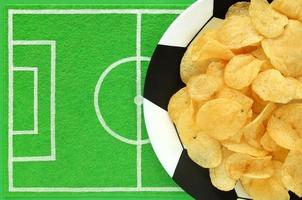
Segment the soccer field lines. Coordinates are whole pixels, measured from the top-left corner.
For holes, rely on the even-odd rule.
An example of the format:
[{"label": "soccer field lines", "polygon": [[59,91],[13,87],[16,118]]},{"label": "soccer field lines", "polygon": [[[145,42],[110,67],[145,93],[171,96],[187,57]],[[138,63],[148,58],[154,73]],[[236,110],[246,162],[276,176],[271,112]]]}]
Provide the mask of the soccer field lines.
[{"label": "soccer field lines", "polygon": [[[142,181],[142,145],[150,143],[149,139],[142,139],[142,104],[141,71],[141,62],[146,62],[150,61],[150,57],[145,57],[141,55],[141,41],[142,15],[179,14],[184,10],[174,9],[43,9],[37,10],[25,9],[10,9],[8,12],[8,58],[9,100],[8,117],[9,121],[8,134],[8,175],[9,191],[14,192],[104,192],[176,192],[183,191],[178,187],[144,187]],[[13,170],[14,166],[14,162],[20,162],[55,161],[56,157],[55,130],[55,115],[56,109],[55,102],[56,80],[55,76],[56,60],[56,41],[52,40],[13,40],[13,16],[18,14],[27,15],[71,15],[104,14],[121,14],[136,15],[136,56],[132,57],[122,58],[109,66],[106,69],[101,75],[96,85],[93,98],[96,115],[104,129],[113,137],[122,142],[132,145],[136,145],[137,182],[136,187],[14,187],[14,175]],[[51,118],[50,123],[50,146],[51,152],[49,156],[14,157],[13,152],[13,135],[38,134],[38,67],[20,67],[13,64],[14,53],[13,49],[15,45],[20,45],[24,46],[29,45],[49,45],[51,50],[50,89],[50,114]],[[104,80],[111,70],[124,63],[136,62],[136,95],[134,101],[136,105],[136,125],[137,131],[136,140],[126,138],[112,130],[106,123],[102,115],[98,104],[99,100],[99,93]],[[14,95],[13,90],[14,72],[21,72],[24,71],[29,71],[34,73],[34,130],[14,130],[13,125],[13,107]]]}]

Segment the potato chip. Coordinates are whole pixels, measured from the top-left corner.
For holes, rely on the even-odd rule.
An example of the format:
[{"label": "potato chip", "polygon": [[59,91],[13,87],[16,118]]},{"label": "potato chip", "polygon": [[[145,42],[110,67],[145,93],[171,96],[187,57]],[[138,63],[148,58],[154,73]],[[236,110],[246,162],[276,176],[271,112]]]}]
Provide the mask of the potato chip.
[{"label": "potato chip", "polygon": [[223,159],[219,166],[209,169],[209,174],[213,185],[220,190],[225,191],[229,191],[233,189],[234,189],[236,182],[237,181],[229,177],[226,171],[225,164],[226,159],[232,154],[230,151],[223,149],[222,151],[223,155]]},{"label": "potato chip", "polygon": [[220,78],[223,78],[224,74],[224,71],[226,63],[221,61],[219,62],[214,62],[210,63],[207,69],[206,74]]},{"label": "potato chip", "polygon": [[280,14],[270,7],[270,4],[265,0],[251,0],[250,6],[249,9],[249,14],[251,18],[252,23],[256,30],[266,37],[267,38],[274,38],[279,36],[283,33],[284,29],[284,28],[288,23],[288,18],[284,15]]},{"label": "potato chip", "polygon": [[269,69],[273,69],[274,68],[270,62],[268,57],[266,56],[264,51],[262,47],[261,46],[259,47],[250,53],[252,55],[256,58],[263,61],[263,63],[261,67],[260,71],[265,71]]},{"label": "potato chip", "polygon": [[220,140],[224,140],[229,138],[237,133],[245,124],[247,120],[248,114],[244,109],[242,105],[237,102],[233,100],[222,98],[210,100],[201,107],[198,112],[196,118],[199,126],[202,132],[204,132],[214,138]]},{"label": "potato chip", "polygon": [[213,76],[205,74],[200,74],[202,75],[195,76],[190,78],[187,84],[188,92],[189,95],[191,99],[197,102],[202,102],[200,101],[208,100],[219,90],[222,85],[220,84],[222,84],[219,79]]},{"label": "potato chip", "polygon": [[220,164],[222,160],[222,156],[221,147],[218,141],[210,137],[205,134],[198,134],[198,136],[194,139],[189,142],[187,148],[189,157],[196,163],[202,167],[207,168],[212,168],[216,167]]},{"label": "potato chip", "polygon": [[283,74],[283,75],[288,76],[297,77],[302,75],[302,59],[301,61],[302,54],[302,23],[298,21],[294,20],[289,20],[289,22],[285,29],[284,33],[280,37],[273,39],[264,39],[262,42],[262,46],[267,56],[270,60],[271,64]]},{"label": "potato chip", "polygon": [[224,75],[225,81],[226,84],[230,87],[236,89],[242,89],[250,85],[252,82],[257,76],[263,63],[264,62],[257,59],[255,59],[252,55],[247,54],[243,55],[238,55],[232,58],[226,66]]},{"label": "potato chip", "polygon": [[302,141],[300,140],[298,141],[297,141],[293,148],[289,153],[283,165],[282,174],[282,180],[285,187],[296,194],[300,197],[302,197],[302,170],[301,166],[302,160]]},{"label": "potato chip", "polygon": [[262,47],[260,46],[258,47],[253,51],[250,53],[251,55],[260,60],[268,60],[268,57],[266,56],[264,51]]},{"label": "potato chip", "polygon": [[242,130],[242,131],[247,142],[249,144],[257,148],[261,148],[260,141],[265,131],[265,129],[263,125],[266,120],[268,120],[271,115],[276,108],[277,107],[274,103],[270,103],[265,106],[265,107],[257,117],[251,122],[245,126]]},{"label": "potato chip", "polygon": [[253,103],[253,99],[250,98],[241,93],[236,90],[226,87],[225,87],[219,91],[216,96],[218,98],[224,98],[233,100],[241,104],[246,112],[250,111],[251,108]]},{"label": "potato chip", "polygon": [[286,15],[290,18],[295,19],[299,19],[302,23],[302,0],[274,0],[271,5],[272,5],[273,8],[282,13]]},{"label": "potato chip", "polygon": [[227,60],[231,59],[234,55],[230,49],[216,40],[216,30],[208,31],[207,32],[199,33],[197,37],[193,41],[188,48],[185,54],[182,59],[180,67],[181,80],[186,84],[190,77],[203,73],[205,73],[209,64],[214,61],[219,61],[220,59]]},{"label": "potato chip", "polygon": [[203,101],[196,102],[198,101],[191,100],[190,105],[188,106],[192,107],[190,108],[194,110],[194,114],[196,114],[196,113],[203,104],[207,102],[207,100]]},{"label": "potato chip", "polygon": [[285,105],[280,107],[274,114],[277,118],[279,118],[289,124],[298,134],[301,139],[302,137],[302,103],[293,103],[291,104]]},{"label": "potato chip", "polygon": [[282,185],[283,185],[282,178],[282,174],[283,162],[277,161],[278,160],[273,160],[274,171],[273,178],[275,178],[277,181],[278,182]]},{"label": "potato chip", "polygon": [[229,8],[225,16],[225,18],[227,18],[231,16],[249,16],[249,8],[250,4],[249,2],[241,1],[242,2],[238,2],[229,7]]},{"label": "potato chip", "polygon": [[[208,33],[209,31],[213,33],[218,29],[221,27],[224,21],[225,20],[218,18],[214,17],[209,21],[208,21],[206,25],[202,28],[198,34],[199,35],[201,35],[205,33]],[[215,34],[213,34],[213,35],[215,39]],[[214,32],[212,32],[213,30]]]},{"label": "potato chip", "polygon": [[180,66],[180,74],[181,78],[184,83],[187,83],[190,77],[203,73],[205,73],[206,69],[207,68],[198,67],[196,63],[193,62],[192,57],[192,49],[193,48],[189,47],[182,58]]},{"label": "potato chip", "polygon": [[289,152],[290,151],[284,148],[281,147],[277,150],[272,152],[272,153],[273,160],[279,161],[283,163],[285,160]]},{"label": "potato chip", "polygon": [[252,109],[255,114],[258,114],[262,112],[262,111],[269,102],[267,101],[262,100],[251,88],[252,91],[250,95],[250,97],[254,100],[254,104],[252,105]]},{"label": "potato chip", "polygon": [[262,110],[269,102],[270,101],[265,101],[258,96],[259,95],[255,93],[252,89],[252,86],[251,89],[251,94],[250,95],[252,99],[253,97],[254,102],[259,104],[263,106],[261,110],[262,112]]},{"label": "potato chip", "polygon": [[[242,131],[238,131],[237,133],[226,140],[225,141],[236,143],[240,143],[243,137],[241,136],[243,136],[243,132]],[[249,110],[246,123],[248,123],[252,121],[253,114],[252,110]]]},{"label": "potato chip", "polygon": [[193,61],[197,61],[201,60],[202,61],[215,58],[218,59],[227,60],[231,59],[234,55],[230,49],[226,46],[220,43],[215,39],[217,32],[215,31],[208,31],[201,37],[197,38],[197,40],[193,43],[192,56]]},{"label": "potato chip", "polygon": [[190,104],[190,100],[187,92],[187,88],[185,87],[181,89],[170,98],[168,106],[168,111],[169,115],[173,122],[177,121],[176,120],[179,116],[182,113],[188,108]]},{"label": "potato chip", "polygon": [[301,99],[302,95],[302,83],[292,78],[287,78],[282,75],[279,71],[274,69],[270,69],[260,73],[257,78],[253,81],[252,86],[253,91],[262,99],[265,101],[269,101],[277,103],[287,103],[293,99]]},{"label": "potato chip", "polygon": [[229,141],[223,141],[221,144],[226,148],[231,151],[239,153],[247,154],[251,156],[258,157],[263,157],[267,155],[268,153],[269,152],[259,149],[258,149],[250,145],[244,141],[240,143],[237,143]]},{"label": "potato chip", "polygon": [[197,46],[203,45],[204,41],[208,38],[215,38],[216,36],[216,31],[212,30],[214,31],[204,32],[200,32],[192,42],[189,46],[183,57],[181,61],[180,68],[180,74],[181,78],[184,83],[187,83],[190,77],[201,74],[206,72],[208,66],[211,62],[217,60],[213,58],[212,59],[200,60],[196,59],[196,53],[193,52],[200,47]]},{"label": "potato chip", "polygon": [[236,55],[247,54],[251,54],[251,52],[255,51],[259,46],[258,44],[253,46],[248,46],[237,49],[232,49],[232,52]]},{"label": "potato chip", "polygon": [[262,137],[260,141],[260,142],[262,146],[266,151],[270,151],[271,152],[276,151],[280,149],[280,147],[270,136],[266,131],[265,133]]},{"label": "potato chip", "polygon": [[271,159],[271,157],[269,156],[258,158],[253,157],[246,154],[236,153],[234,153],[227,158],[225,162],[225,167],[227,172],[230,177],[236,180],[237,180],[242,177],[256,178],[257,179],[267,178],[272,176],[274,171]]},{"label": "potato chip", "polygon": [[[243,133],[242,131],[238,131],[237,133],[226,140],[223,141],[226,141],[236,143],[240,143],[242,141],[243,137]],[[247,122],[245,123],[247,123],[251,122],[253,115],[253,113],[251,109],[248,113],[247,120]]]},{"label": "potato chip", "polygon": [[251,2],[239,2],[230,7],[224,20],[216,18],[211,19],[190,44],[182,59],[180,66],[180,78],[187,85],[171,97],[168,106],[168,113],[175,125],[181,141],[190,158],[201,167],[208,168],[211,181],[216,188],[223,191],[232,191],[239,179],[246,191],[254,200],[290,200],[288,189],[302,197],[302,171],[300,165],[302,161],[302,18],[302,0],[274,0],[271,6],[266,0],[251,0]]},{"label": "potato chip", "polygon": [[[263,123],[259,123],[258,125],[253,125],[243,128],[242,132],[244,137],[243,137],[247,142],[250,145],[254,147],[259,149],[262,148],[260,141],[262,136],[264,135],[265,131],[265,127]],[[253,123],[253,122],[256,118],[254,120],[249,123],[249,124]]]},{"label": "potato chip", "polygon": [[227,18],[222,26],[219,30],[217,36],[218,41],[227,46],[231,49],[238,49],[249,46],[254,46],[258,45],[263,38],[255,29],[252,24],[251,20],[249,17],[241,16],[231,16]]},{"label": "potato chip", "polygon": [[272,116],[269,121],[267,127],[267,132],[270,136],[278,145],[287,149],[292,149],[294,145],[294,144],[299,138],[299,136],[297,132],[292,128],[290,124],[274,116]]},{"label": "potato chip", "polygon": [[273,176],[269,178],[261,179],[255,179],[244,177],[241,180],[243,187],[248,194],[255,200],[289,200],[290,198],[288,192],[284,187],[281,181],[280,180],[281,169],[282,163],[281,163],[277,161],[273,161],[274,171],[275,171]]},{"label": "potato chip", "polygon": [[194,109],[193,111],[192,107],[188,107],[187,109],[182,112],[175,122],[176,127],[178,132],[178,134],[185,148],[186,148],[188,143],[195,137],[196,137],[198,132],[199,132],[199,129],[196,122],[194,114]]},{"label": "potato chip", "polygon": [[222,61],[218,61],[220,62],[211,62],[208,66],[206,73],[207,74],[215,77],[218,78],[218,79],[222,86],[224,86],[225,85],[224,80],[224,71],[226,63]]}]

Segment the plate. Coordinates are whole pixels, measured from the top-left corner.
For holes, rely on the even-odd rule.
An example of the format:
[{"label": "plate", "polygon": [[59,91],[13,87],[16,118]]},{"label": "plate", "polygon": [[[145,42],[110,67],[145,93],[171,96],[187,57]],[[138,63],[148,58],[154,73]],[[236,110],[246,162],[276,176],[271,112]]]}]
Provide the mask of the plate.
[{"label": "plate", "polygon": [[[205,29],[213,23],[219,18],[223,19],[229,7],[240,0],[199,0],[193,4],[180,15],[170,26],[164,34],[158,44],[150,62],[145,82],[143,106],[144,106],[144,115],[147,131],[153,148],[160,162],[171,178],[186,192],[196,199],[210,200],[219,200],[250,199],[243,189],[239,182],[233,191],[225,192],[221,191],[212,186],[210,179],[208,170],[201,167],[196,164],[190,159],[179,138],[176,130],[167,113],[167,107],[170,97],[181,88],[185,86],[180,79],[179,68],[182,57],[190,43],[199,32]],[[292,195],[291,193],[291,199],[300,199]]]}]

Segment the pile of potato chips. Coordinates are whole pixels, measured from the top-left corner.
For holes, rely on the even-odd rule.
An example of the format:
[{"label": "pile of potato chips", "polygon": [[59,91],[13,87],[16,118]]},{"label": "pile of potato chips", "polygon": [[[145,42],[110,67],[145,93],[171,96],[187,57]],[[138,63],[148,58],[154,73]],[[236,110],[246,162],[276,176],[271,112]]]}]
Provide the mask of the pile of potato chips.
[{"label": "pile of potato chips", "polygon": [[270,4],[265,0],[251,0],[251,2],[239,2],[230,7],[225,20],[221,20],[216,29],[201,32],[191,43],[182,60],[180,68],[180,75],[186,86],[171,97],[168,107],[168,112],[177,129],[183,144],[192,160],[202,167],[209,169],[212,184],[219,189],[225,191],[232,190],[239,180],[246,191],[255,200],[284,200],[289,199],[289,190],[302,197],[302,100],[302,71],[302,0],[275,0]]}]

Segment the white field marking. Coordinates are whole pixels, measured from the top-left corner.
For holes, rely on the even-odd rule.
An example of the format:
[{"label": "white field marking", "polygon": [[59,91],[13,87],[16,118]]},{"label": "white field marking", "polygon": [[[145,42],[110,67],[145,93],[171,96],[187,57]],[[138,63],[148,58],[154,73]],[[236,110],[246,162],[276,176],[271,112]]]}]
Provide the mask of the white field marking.
[{"label": "white field marking", "polygon": [[[142,127],[142,107],[140,104],[136,104],[136,108],[137,130],[137,178],[137,187],[140,188],[142,187],[142,143],[141,145],[142,135],[141,131]],[[136,39],[136,95],[135,99],[140,97],[142,92],[141,89],[141,26],[142,16],[141,14],[137,14]]]},{"label": "white field marking", "polygon": [[[9,67],[13,65],[13,42],[16,44],[25,45],[29,41],[13,41],[13,18],[13,14],[179,14],[184,11],[181,9],[43,9],[39,10],[19,9],[9,9],[8,14],[8,25],[9,29],[8,31]],[[26,187],[26,188],[23,187],[17,188],[13,186],[13,145],[12,136],[9,130],[9,145],[8,149],[9,156],[8,160],[9,186],[9,191],[14,192],[183,192],[182,188],[176,187],[110,187],[94,187],[72,188],[65,187],[59,188]],[[137,95],[134,100],[137,105],[141,105],[143,100],[142,96]],[[9,69],[9,84],[13,84],[13,79],[11,71]],[[12,101],[9,102],[9,110],[13,110],[13,99],[9,97]],[[149,139],[144,140],[140,141],[139,145],[150,143]],[[39,45],[40,40],[31,41],[31,45]],[[151,59],[146,57],[142,57],[138,59],[141,61],[148,61]],[[42,41],[47,42],[55,48],[55,41]],[[126,141],[134,145],[138,145],[137,141],[133,142],[134,141]],[[129,59],[134,62],[137,58],[133,56],[134,59]],[[52,59],[55,58],[55,54],[52,54]],[[12,127],[10,123],[12,122],[9,120],[9,127]],[[9,94],[13,94],[11,90],[9,90]],[[53,143],[52,147],[55,147],[55,143]],[[51,138],[55,139],[55,135]],[[125,58],[124,61],[128,59],[130,58]],[[106,73],[108,74],[111,69]],[[54,71],[52,74],[56,73]],[[55,98],[55,95],[52,97]],[[115,136],[119,137],[119,135]],[[122,140],[124,138],[120,138]],[[123,59],[119,60],[122,61]],[[55,61],[54,64],[55,67]],[[109,131],[105,128],[109,132]]]},{"label": "white field marking", "polygon": [[51,125],[50,130],[51,128],[51,156],[55,161],[56,157],[56,149],[55,126],[55,121],[56,105],[55,101],[56,83],[56,41],[52,41],[51,45],[50,43],[51,49],[51,98],[50,108],[51,112],[51,119],[50,121]]},{"label": "white field marking", "polygon": [[23,188],[15,187],[13,188],[12,188],[11,192],[75,192],[79,193],[90,192],[183,192],[183,190],[177,187],[144,187],[140,188],[134,187],[82,187],[78,188],[64,187],[46,188],[42,187],[29,187]]},{"label": "white field marking", "polygon": [[[50,147],[51,151],[49,156],[39,156],[21,157],[17,157],[16,161],[21,162],[26,162],[37,161],[41,160],[42,161],[46,161],[47,159],[50,161],[56,160],[56,155],[55,134],[55,78],[56,56],[56,41],[52,40],[13,40],[12,35],[11,38],[11,42],[10,40],[12,47],[12,58],[10,59],[13,59],[13,47],[15,45],[27,46],[38,45],[49,45],[51,50],[51,58],[50,63],[51,61],[50,72],[51,70],[50,77],[51,81],[50,86]],[[12,91],[12,95],[10,97],[9,101],[13,101],[13,87],[9,89]],[[15,161],[12,154],[12,157],[11,162]],[[14,71],[15,67],[14,69],[12,65],[12,71]],[[13,124],[13,118],[11,119],[12,121],[12,126]],[[38,109],[38,105],[36,105],[37,107],[37,111]],[[10,113],[11,116],[14,113]],[[12,135],[13,133],[13,129],[11,133]],[[12,147],[12,152],[13,150],[13,145]]]},{"label": "white field marking", "polygon": [[8,187],[10,192],[13,188],[13,160],[12,162],[13,156],[13,134],[12,136],[13,128],[13,16],[12,11],[9,10],[8,13],[8,88],[8,103],[8,154]]},{"label": "white field marking", "polygon": [[181,9],[41,9],[37,10],[31,9],[10,9],[11,13],[14,14],[45,14],[43,15],[50,14],[179,14],[183,12],[185,10]]},{"label": "white field marking", "polygon": [[34,157],[13,157],[13,162],[35,162],[40,161],[38,162],[43,161],[55,161],[56,159],[55,157],[51,156],[36,156]]},{"label": "white field marking", "polygon": [[[105,69],[105,70],[101,75],[96,85],[94,93],[94,105],[95,111],[99,121],[105,130],[111,135],[115,138],[125,143],[133,145],[138,145],[139,142],[136,140],[129,139],[122,136],[118,133],[117,133],[110,128],[105,121],[101,113],[99,103],[99,94],[100,90],[105,78],[110,72],[112,70],[122,64],[125,63],[137,61],[137,57],[127,57],[129,58],[124,58],[119,60],[115,62]],[[140,141],[140,144],[146,144],[150,142],[149,139],[145,139]],[[141,57],[140,60],[143,61],[150,61],[150,57]]]},{"label": "white field marking", "polygon": [[13,130],[13,135],[23,135],[38,134],[38,68],[36,67],[19,67],[14,66],[13,69],[13,71],[30,71],[34,73],[34,101],[33,99],[34,104],[33,108],[34,116],[34,129],[32,130],[14,130],[14,127]]},{"label": "white field marking", "polygon": [[[11,46],[9,52],[9,74],[12,74],[12,78],[10,79],[9,88],[9,105],[13,106],[14,92],[13,91],[13,71],[19,71],[34,70],[29,67],[13,67],[13,46],[16,45],[28,46],[37,45],[50,45],[51,54],[50,79],[50,139],[50,156],[41,156],[19,157],[13,157],[13,135],[14,134],[13,127],[14,122],[13,121],[13,107],[9,111],[9,123],[12,127],[9,130],[9,137],[11,141],[9,141],[11,146],[9,149],[9,162],[23,162],[46,161],[52,161],[56,160],[56,156],[55,133],[55,77],[56,55],[56,42],[49,40],[44,41],[42,40],[18,40],[14,41],[11,34],[9,37],[9,45]],[[34,94],[36,92],[35,99],[35,105],[37,114],[38,116],[38,106],[37,102],[38,98],[38,76],[35,76],[35,81],[36,85]],[[10,173],[13,169],[13,164],[9,163],[9,180],[12,187],[13,187],[13,173]],[[9,27],[9,33],[12,34],[12,22]],[[17,131],[16,134],[22,134]],[[35,68],[37,74],[38,69]],[[10,11],[8,15],[11,15]]]},{"label": "white field marking", "polygon": [[12,43],[14,45],[24,45],[22,46],[30,45],[28,46],[37,45],[47,45],[54,46],[56,45],[56,41],[52,40],[13,40]]}]

